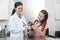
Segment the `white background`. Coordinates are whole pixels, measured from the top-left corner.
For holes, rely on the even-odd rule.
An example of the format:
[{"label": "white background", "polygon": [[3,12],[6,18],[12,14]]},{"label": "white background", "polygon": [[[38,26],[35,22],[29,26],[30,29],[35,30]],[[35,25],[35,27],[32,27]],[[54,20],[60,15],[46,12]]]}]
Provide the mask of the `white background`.
[{"label": "white background", "polygon": [[9,13],[8,12],[8,3],[9,5],[8,1],[8,0],[3,1],[5,0],[0,0],[0,20],[8,20]]},{"label": "white background", "polygon": [[56,19],[60,20],[60,0],[55,0],[55,9],[56,15]]}]

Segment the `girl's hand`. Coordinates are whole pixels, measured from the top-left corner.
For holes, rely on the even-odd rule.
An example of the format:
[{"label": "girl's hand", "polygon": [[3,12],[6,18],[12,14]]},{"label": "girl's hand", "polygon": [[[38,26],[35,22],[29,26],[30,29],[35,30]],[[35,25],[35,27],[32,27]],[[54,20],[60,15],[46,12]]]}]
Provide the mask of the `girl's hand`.
[{"label": "girl's hand", "polygon": [[32,27],[27,25],[26,28],[30,30],[31,28]]},{"label": "girl's hand", "polygon": [[38,29],[39,28],[35,26],[37,25],[32,25],[32,27],[35,31],[36,30]]}]

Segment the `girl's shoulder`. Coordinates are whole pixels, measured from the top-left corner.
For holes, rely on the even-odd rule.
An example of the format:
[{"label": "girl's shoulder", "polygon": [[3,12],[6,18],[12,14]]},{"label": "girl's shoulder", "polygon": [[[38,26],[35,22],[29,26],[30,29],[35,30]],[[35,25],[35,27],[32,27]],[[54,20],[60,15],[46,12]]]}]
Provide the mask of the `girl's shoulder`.
[{"label": "girl's shoulder", "polygon": [[41,23],[39,22],[37,21],[39,20],[35,20],[34,22],[34,26],[35,25],[38,27],[40,27]]}]

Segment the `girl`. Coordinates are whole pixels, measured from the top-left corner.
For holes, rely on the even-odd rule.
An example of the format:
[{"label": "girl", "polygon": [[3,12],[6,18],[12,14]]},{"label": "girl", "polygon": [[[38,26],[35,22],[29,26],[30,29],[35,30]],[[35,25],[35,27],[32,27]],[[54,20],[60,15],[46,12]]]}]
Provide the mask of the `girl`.
[{"label": "girl", "polygon": [[45,34],[47,27],[46,27],[48,16],[48,12],[45,10],[41,10],[39,13],[37,20],[34,21],[34,25],[32,27],[34,30],[34,40],[44,40],[45,36]]}]

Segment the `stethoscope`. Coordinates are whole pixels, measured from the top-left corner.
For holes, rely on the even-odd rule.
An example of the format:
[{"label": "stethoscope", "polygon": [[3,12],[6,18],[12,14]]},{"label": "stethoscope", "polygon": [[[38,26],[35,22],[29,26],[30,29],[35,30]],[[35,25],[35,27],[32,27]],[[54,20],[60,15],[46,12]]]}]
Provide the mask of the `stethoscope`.
[{"label": "stethoscope", "polygon": [[[22,21],[23,25],[23,27],[27,25]],[[22,19],[22,15],[17,16],[21,19]],[[25,29],[23,32],[23,33],[25,37]]]}]

